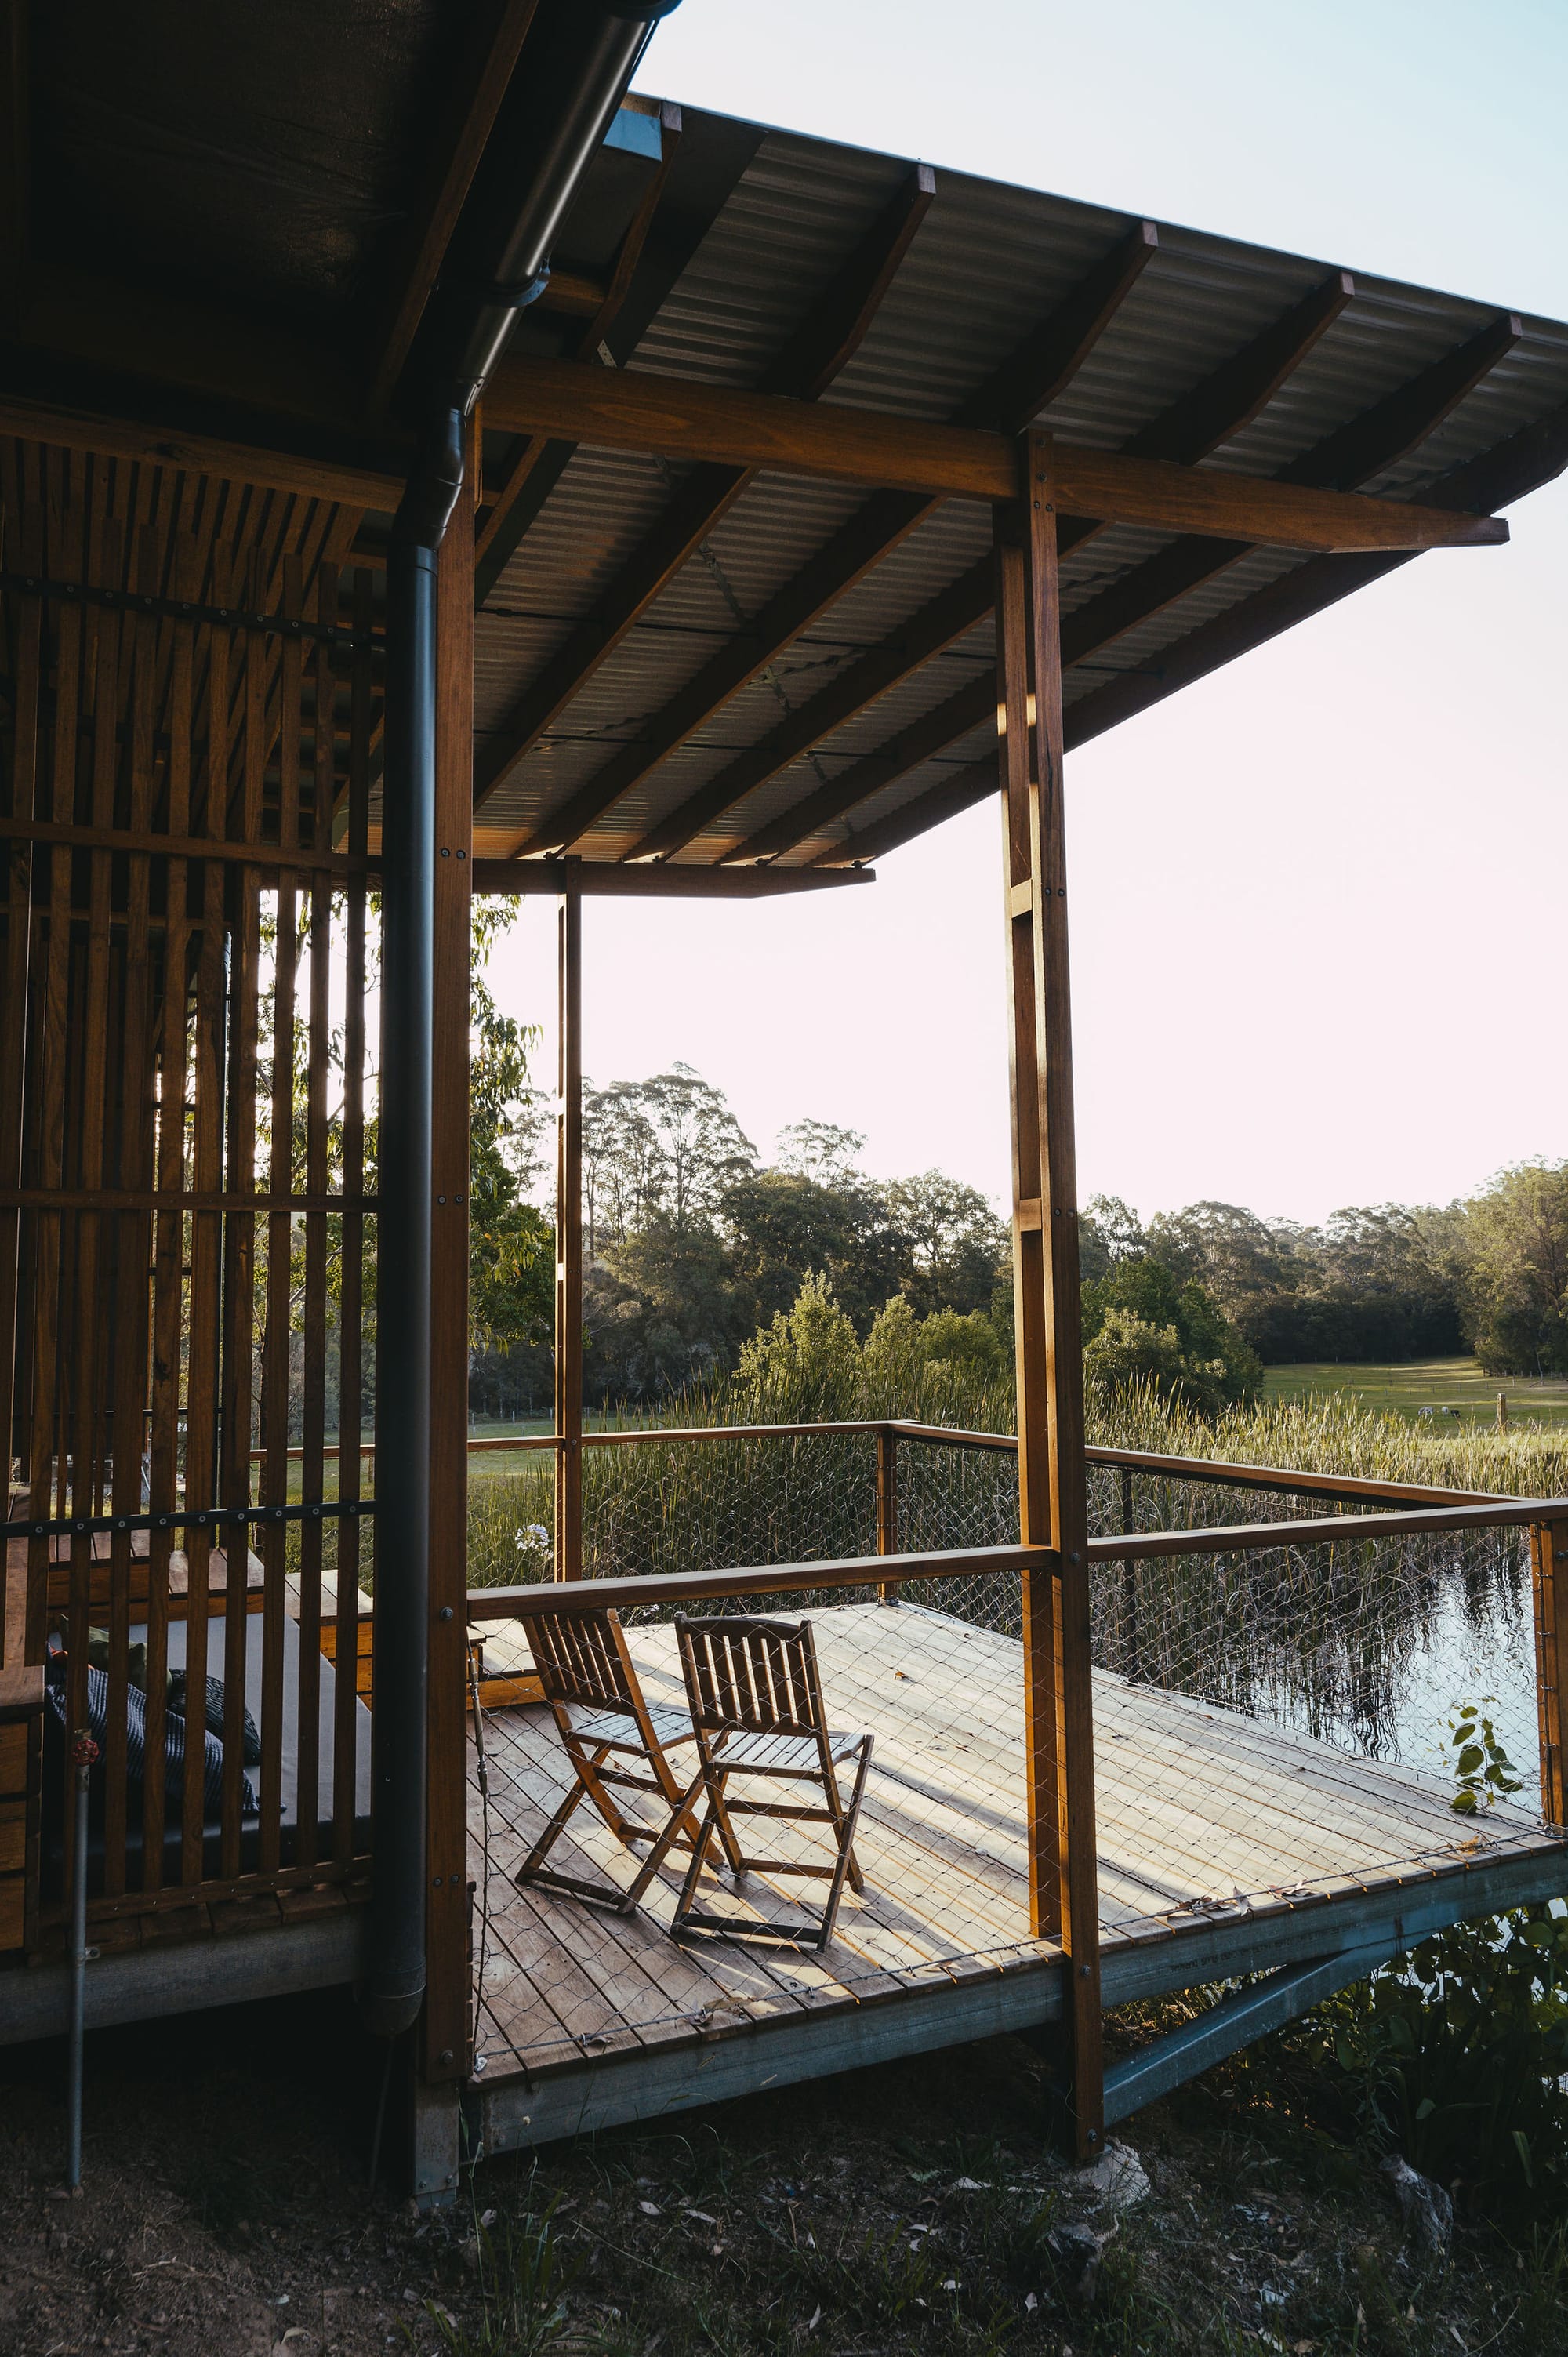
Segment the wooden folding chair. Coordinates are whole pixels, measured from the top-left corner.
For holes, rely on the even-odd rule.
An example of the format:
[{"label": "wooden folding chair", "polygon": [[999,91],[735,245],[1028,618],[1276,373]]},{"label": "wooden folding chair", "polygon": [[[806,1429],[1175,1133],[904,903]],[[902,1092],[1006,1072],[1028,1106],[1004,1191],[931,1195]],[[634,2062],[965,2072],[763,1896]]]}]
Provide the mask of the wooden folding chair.
[{"label": "wooden folding chair", "polygon": [[[830,1730],[822,1700],[811,1625],[739,1616],[694,1620],[677,1615],[675,1622],[692,1721],[696,1735],[706,1811],[671,1926],[678,1938],[689,1931],[804,1943],[823,1951],[830,1942],[845,1878],[858,1894],[865,1886],[854,1852],[854,1838],[874,1743],[870,1733]],[[828,1879],[829,1889],[822,1916],[813,1923],[744,1921],[697,1912],[693,1903],[710,1843],[716,1830],[737,1880],[748,1870]],[[732,1821],[738,1814],[830,1826],[836,1854],[832,1864],[752,1857],[741,1854]],[[730,1788],[735,1778],[818,1782],[824,1797],[822,1807],[739,1797]],[[836,1769],[852,1760],[857,1763],[847,1805],[839,1792]]]},{"label": "wooden folding chair", "polygon": [[[701,1770],[684,1789],[669,1762],[668,1751],[695,1739],[688,1714],[679,1706],[645,1702],[616,1610],[607,1609],[531,1617],[525,1625],[539,1677],[574,1772],[574,1784],[514,1878],[519,1886],[531,1883],[632,1913],[671,1846],[694,1845],[697,1832],[693,1804],[702,1787]],[[564,1875],[543,1863],[583,1799],[590,1800],[607,1826],[626,1846],[648,1841],[652,1848],[628,1889]],[[642,1825],[621,1812],[611,1793],[611,1786],[651,1793],[662,1802],[666,1813],[662,1824]],[[650,1773],[614,1764],[615,1755],[633,1755]]]}]

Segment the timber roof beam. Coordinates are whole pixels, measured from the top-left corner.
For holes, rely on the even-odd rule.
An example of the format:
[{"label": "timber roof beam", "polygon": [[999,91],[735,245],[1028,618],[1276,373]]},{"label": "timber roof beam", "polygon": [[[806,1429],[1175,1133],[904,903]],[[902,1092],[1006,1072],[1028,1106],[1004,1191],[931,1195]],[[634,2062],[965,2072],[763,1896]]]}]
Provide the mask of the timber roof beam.
[{"label": "timber roof beam", "polygon": [[[609,279],[599,285],[553,272],[542,303],[557,296],[551,307],[586,315],[575,346],[576,356],[595,357],[618,318],[631,293],[645,248],[663,202],[682,131],[680,109],[665,102],[660,112],[660,161],[621,241]],[[523,499],[534,479],[556,480],[575,446],[551,444],[537,436],[521,442],[493,485],[475,531],[475,602],[481,605],[526,532],[529,516]]]},{"label": "timber roof beam", "polygon": [[[1019,497],[1019,458],[1015,438],[978,429],[936,425],[897,415],[690,383],[648,374],[586,370],[567,362],[505,362],[498,371],[492,414],[513,430],[572,431],[589,445],[709,463],[776,470],[822,479],[996,503]],[[1509,536],[1500,519],[1444,511],[1058,443],[1053,447],[1052,476],[1058,511],[1099,522],[1249,539],[1261,545],[1318,553],[1498,544]]]},{"label": "timber roof beam", "polygon": [[502,0],[498,11],[480,9],[428,161],[424,188],[412,213],[400,254],[390,274],[392,290],[382,317],[371,389],[371,410],[382,410],[390,398],[411,350],[536,10],[538,0]]}]

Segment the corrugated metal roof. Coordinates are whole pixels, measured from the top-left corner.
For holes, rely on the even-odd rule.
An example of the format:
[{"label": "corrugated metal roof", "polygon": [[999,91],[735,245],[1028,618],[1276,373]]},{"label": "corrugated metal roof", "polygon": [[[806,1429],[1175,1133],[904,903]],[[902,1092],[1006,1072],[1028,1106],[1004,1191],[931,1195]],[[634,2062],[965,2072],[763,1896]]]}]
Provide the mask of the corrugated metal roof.
[{"label": "corrugated metal roof", "polygon": [[[615,761],[625,788],[574,840],[592,857],[621,857],[865,654],[882,648],[988,550],[990,517],[975,503],[936,505],[862,577],[789,638],[771,645],[761,627],[768,607],[864,505],[854,490],[759,472],[601,662],[585,668],[569,702],[484,802],[479,828],[495,847],[551,842],[550,819]],[[858,348],[830,388],[832,403],[933,420],[950,418],[1136,225],[1134,216],[940,170],[934,198]],[[818,314],[826,291],[910,178],[910,162],[769,131],[630,355],[629,366],[716,385],[754,387]],[[1331,276],[1335,265],[1161,224],[1155,252],[1077,374],[1037,419],[1068,442],[1115,449],[1163,415]],[[481,751],[507,742],[507,720],[578,624],[596,613],[688,472],[665,462],[580,448],[565,467],[479,615],[477,720]],[[1202,463],[1254,476],[1275,474],[1498,322],[1497,307],[1358,275],[1353,297],[1263,407]],[[675,856],[712,861],[784,815],[992,667],[993,626],[981,615],[968,630],[852,710],[703,822]],[[1527,317],[1518,340],[1424,436],[1359,487],[1406,498],[1568,405],[1568,327]],[[1179,685],[1187,640],[1310,562],[1280,551],[1251,550],[1084,654],[1065,677],[1069,711],[1122,673]],[[886,822],[983,755],[994,735],[989,722],[887,781],[780,856],[793,862]],[[1169,544],[1169,535],[1122,527],[1098,531],[1063,556],[1062,606],[1069,618]],[[672,727],[670,705],[714,660],[731,656],[737,683]],[[684,141],[734,128],[687,113]],[[1568,428],[1534,471],[1538,480],[1568,457]],[[749,647],[770,656],[748,679]]]}]

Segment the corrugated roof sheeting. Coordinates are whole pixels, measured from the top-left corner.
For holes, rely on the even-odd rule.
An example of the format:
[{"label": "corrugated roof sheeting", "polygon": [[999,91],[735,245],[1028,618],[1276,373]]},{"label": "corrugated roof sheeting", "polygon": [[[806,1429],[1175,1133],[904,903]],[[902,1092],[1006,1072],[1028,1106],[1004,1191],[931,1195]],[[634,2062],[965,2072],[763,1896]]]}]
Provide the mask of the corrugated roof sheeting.
[{"label": "corrugated roof sheeting", "polygon": [[774,135],[767,137],[720,216],[638,347],[634,367],[718,383],[752,386],[811,315],[814,305],[912,167],[893,159],[842,148],[822,150],[814,167],[800,152],[808,144]]},{"label": "corrugated roof sheeting", "polygon": [[[862,343],[829,392],[832,403],[935,420],[950,418],[1132,230],[1137,217],[938,170],[935,197]],[[910,172],[909,163],[772,131],[642,339],[633,365],[716,384],[758,385]],[[763,473],[753,481],[486,807],[486,825],[534,826],[650,725],[713,654],[741,635],[860,506],[864,493]],[[1334,265],[1160,224],[1158,247],[1077,375],[1040,420],[1069,442],[1118,447],[1185,397],[1329,277]],[[991,522],[983,505],[955,501],[937,509],[598,820],[581,845],[594,856],[618,856],[841,673],[895,635],[989,548]],[[682,477],[658,462],[584,451],[574,457],[493,593],[479,626],[479,728],[493,731],[578,619],[594,609]],[[1498,307],[1357,275],[1355,296],[1261,413],[1205,462],[1226,471],[1269,476],[1493,325]],[[929,712],[993,658],[989,619],[883,694],[703,830],[678,857],[718,857]],[[1523,339],[1412,452],[1366,486],[1405,498],[1568,401],[1568,328],[1526,319]],[[1086,655],[1066,678],[1070,705],[1118,673],[1156,667],[1166,650],[1304,561],[1286,552],[1255,550]],[[1063,561],[1062,604],[1068,617],[1169,544],[1168,533],[1104,528]],[[818,847],[903,808],[993,741],[985,729],[884,787],[811,841]],[[687,115],[686,137],[701,137],[703,116]]]}]

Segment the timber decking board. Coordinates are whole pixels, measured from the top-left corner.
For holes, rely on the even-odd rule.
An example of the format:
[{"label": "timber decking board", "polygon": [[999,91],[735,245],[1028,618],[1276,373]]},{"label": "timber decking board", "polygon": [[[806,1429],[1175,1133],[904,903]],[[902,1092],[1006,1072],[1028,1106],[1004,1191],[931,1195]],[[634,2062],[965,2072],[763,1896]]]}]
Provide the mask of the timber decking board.
[{"label": "timber decking board", "polygon": [[[631,1918],[512,1883],[512,1874],[566,1786],[564,1757],[548,1714],[538,1706],[506,1707],[485,1717],[490,1788],[488,1955],[478,2045],[493,2074],[572,2069],[600,2057],[648,2057],[727,2028],[773,2026],[1053,1964],[1059,1951],[1028,1933],[1020,1643],[908,1602],[832,1607],[812,1615],[831,1723],[871,1729],[876,1741],[856,1844],[868,1887],[863,1899],[846,1889],[835,1938],[826,1953],[736,1941],[672,1942],[667,1929],[684,1862],[678,1851]],[[1409,1769],[1361,1759],[1190,1696],[1130,1685],[1113,1673],[1095,1673],[1101,1939],[1108,1948],[1179,1941],[1184,1931],[1322,1910],[1335,1897],[1426,1883],[1497,1857],[1552,1846],[1559,1838],[1519,1809],[1500,1809],[1480,1825],[1455,1817],[1443,1784]],[[753,1874],[737,1891],[727,1875],[709,1877],[703,1904],[716,1913],[792,1921],[799,1915],[799,1882]],[[585,1803],[561,1845],[564,1870],[629,1881],[628,1857]],[[628,1642],[650,1703],[682,1698],[671,1627],[631,1627]],[[478,1796],[470,1784],[471,1869],[481,1882]],[[815,1836],[775,1826],[790,1848]]]}]

